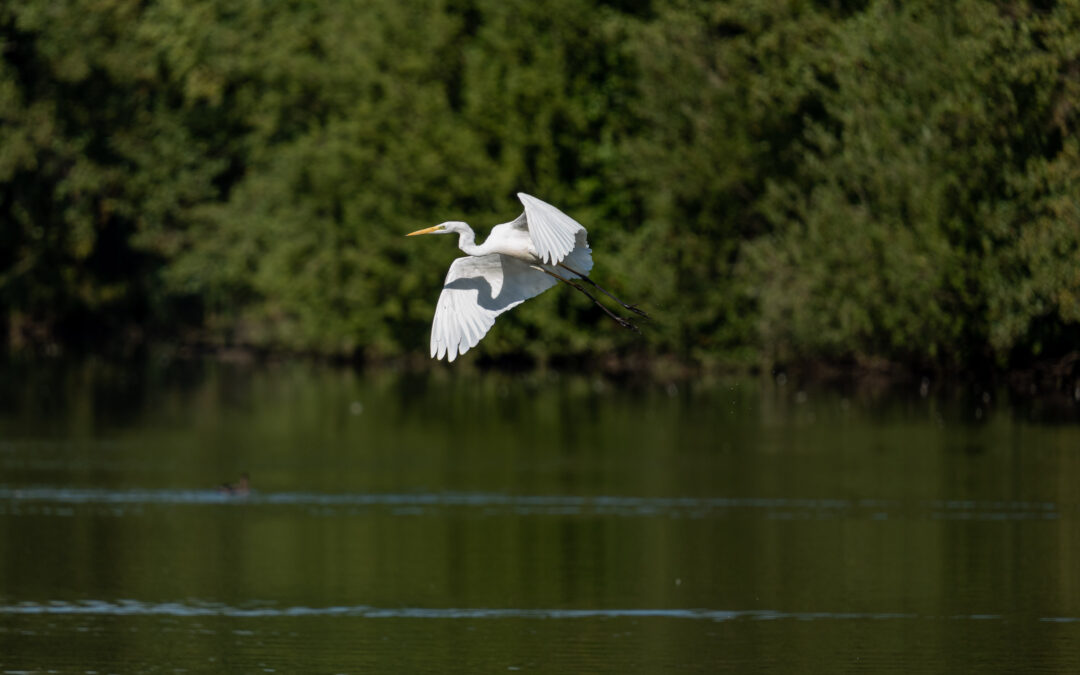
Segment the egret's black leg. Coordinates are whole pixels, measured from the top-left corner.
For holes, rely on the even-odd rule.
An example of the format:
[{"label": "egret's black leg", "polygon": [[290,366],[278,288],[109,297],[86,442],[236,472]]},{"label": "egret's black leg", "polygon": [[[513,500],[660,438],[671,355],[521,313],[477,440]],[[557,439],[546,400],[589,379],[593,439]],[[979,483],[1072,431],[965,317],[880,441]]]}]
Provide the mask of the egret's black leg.
[{"label": "egret's black leg", "polygon": [[536,269],[540,269],[551,276],[563,282],[579,291],[585,295],[621,326],[635,331],[640,333],[640,330],[631,322],[616,314],[601,303],[592,295],[580,286],[572,281],[545,268],[536,267]]},{"label": "egret's black leg", "polygon": [[560,261],[558,265],[571,272],[609,297],[617,302],[624,308],[634,312],[646,318],[649,318],[647,313],[633,305],[626,304],[613,294],[592,280],[586,275],[579,272],[569,267]]}]

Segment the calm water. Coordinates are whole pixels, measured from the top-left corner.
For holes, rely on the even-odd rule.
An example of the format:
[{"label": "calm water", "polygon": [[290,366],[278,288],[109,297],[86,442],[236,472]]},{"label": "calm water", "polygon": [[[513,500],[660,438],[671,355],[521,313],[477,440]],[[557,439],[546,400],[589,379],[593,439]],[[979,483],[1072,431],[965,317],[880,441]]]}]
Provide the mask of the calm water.
[{"label": "calm water", "polygon": [[[483,375],[448,369],[428,375],[370,374],[299,365],[255,366],[189,363],[128,369],[99,365],[5,366],[0,375],[0,672],[141,673],[223,672],[402,673],[1080,672],[1080,415],[1075,402],[1009,401],[1005,391],[899,385],[885,389],[821,388],[767,380],[629,384],[584,377]],[[254,489],[247,497],[221,494],[215,486],[249,471]]]}]

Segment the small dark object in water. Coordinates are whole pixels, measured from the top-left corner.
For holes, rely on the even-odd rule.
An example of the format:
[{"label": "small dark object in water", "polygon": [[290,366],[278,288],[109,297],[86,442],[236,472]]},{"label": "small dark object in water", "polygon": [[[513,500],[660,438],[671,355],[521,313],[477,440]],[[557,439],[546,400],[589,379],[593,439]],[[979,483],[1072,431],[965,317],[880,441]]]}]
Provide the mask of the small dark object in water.
[{"label": "small dark object in water", "polygon": [[249,475],[246,472],[241,474],[239,480],[235,483],[225,483],[219,486],[218,491],[223,494],[235,496],[247,496],[250,491]]}]

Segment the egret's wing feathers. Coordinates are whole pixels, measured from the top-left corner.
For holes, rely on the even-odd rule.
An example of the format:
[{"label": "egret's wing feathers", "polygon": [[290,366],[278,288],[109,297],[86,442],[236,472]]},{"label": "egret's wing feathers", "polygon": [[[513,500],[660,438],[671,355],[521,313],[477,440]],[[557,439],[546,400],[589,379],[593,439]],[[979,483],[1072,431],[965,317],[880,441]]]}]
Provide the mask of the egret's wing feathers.
[{"label": "egret's wing feathers", "polygon": [[442,359],[445,355],[451,363],[460,354],[475,346],[491,328],[497,316],[554,285],[555,279],[520,260],[499,254],[457,258],[450,266],[437,305],[432,327],[430,347],[432,358]]},{"label": "egret's wing feathers", "polygon": [[580,232],[582,245],[588,245],[584,243],[585,227],[555,207],[525,193],[518,193],[518,197],[524,206],[524,222],[520,217],[511,224],[517,227],[527,227],[537,253],[543,262],[553,265],[561,261],[575,249]]},{"label": "egret's wing feathers", "polygon": [[593,261],[591,255],[591,250],[587,243],[585,230],[583,229],[577,233],[575,240],[576,246],[561,262],[568,268],[576,272],[586,275],[593,269]]}]

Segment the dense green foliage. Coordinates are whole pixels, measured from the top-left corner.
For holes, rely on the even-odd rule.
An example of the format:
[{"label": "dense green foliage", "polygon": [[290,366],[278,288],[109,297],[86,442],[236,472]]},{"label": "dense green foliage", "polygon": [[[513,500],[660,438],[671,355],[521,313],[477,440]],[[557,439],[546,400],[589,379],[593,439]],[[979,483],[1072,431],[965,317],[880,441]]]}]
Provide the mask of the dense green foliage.
[{"label": "dense green foliage", "polygon": [[0,316],[11,347],[162,339],[373,357],[425,353],[430,316],[447,263],[459,254],[447,239],[406,240],[402,233],[449,219],[468,220],[481,231],[520,212],[513,193],[524,189],[561,207],[589,227],[599,278],[655,314],[643,340],[616,327],[571,292],[550,292],[505,316],[477,351],[487,356],[671,355],[699,363],[882,358],[923,367],[1015,366],[1069,354],[1080,340],[1080,2],[859,2],[771,0],[649,2],[444,0],[290,3],[255,0],[11,0],[0,7]]}]

